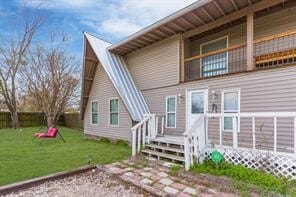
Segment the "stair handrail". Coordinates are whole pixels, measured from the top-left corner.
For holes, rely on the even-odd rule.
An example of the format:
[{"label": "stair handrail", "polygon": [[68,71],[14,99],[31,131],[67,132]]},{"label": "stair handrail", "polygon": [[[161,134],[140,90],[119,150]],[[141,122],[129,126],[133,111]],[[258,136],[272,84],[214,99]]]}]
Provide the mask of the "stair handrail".
[{"label": "stair handrail", "polygon": [[[133,156],[140,152],[141,144],[141,139],[143,145],[145,145],[146,135],[146,127],[148,127],[148,141],[151,134],[151,129],[149,125],[149,120],[153,118],[154,116],[154,114],[145,114],[144,117],[145,118],[131,128],[132,136],[132,156]],[[141,132],[142,134],[142,139],[141,138]],[[137,140],[138,138],[138,142],[137,144]]]},{"label": "stair handrail", "polygon": [[141,126],[146,122],[152,117],[152,114],[148,114],[144,116],[146,117],[134,126],[131,128],[131,132],[132,131],[136,129]]}]

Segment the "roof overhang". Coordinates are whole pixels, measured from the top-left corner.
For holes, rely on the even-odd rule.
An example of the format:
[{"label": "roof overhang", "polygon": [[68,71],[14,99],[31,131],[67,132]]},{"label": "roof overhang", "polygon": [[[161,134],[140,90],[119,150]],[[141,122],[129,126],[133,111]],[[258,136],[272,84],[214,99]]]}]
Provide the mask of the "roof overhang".
[{"label": "roof overhang", "polygon": [[[195,29],[200,33],[205,31],[218,22],[222,25],[223,21],[227,22],[231,21],[233,15],[233,21],[234,21],[245,16],[247,12],[258,12],[265,9],[268,9],[273,6],[282,6],[286,2],[291,2],[291,0],[220,0],[200,0],[171,15],[139,31],[116,44],[112,45],[107,49],[110,51],[121,55],[125,55],[132,52],[177,34],[183,33],[194,32]],[[241,15],[235,14],[237,13],[241,13]]]},{"label": "roof overhang", "polygon": [[96,89],[92,90],[92,84],[95,77],[96,69],[99,64],[104,70],[109,79],[113,85],[114,88],[117,92],[129,113],[133,121],[140,121],[144,118],[144,114],[150,114],[149,109],[143,96],[141,92],[137,88],[127,68],[124,58],[122,56],[113,53],[106,49],[112,44],[105,41],[86,32],[84,32],[84,63],[82,79],[81,106],[82,119],[89,100],[89,95],[91,91],[97,91]]}]

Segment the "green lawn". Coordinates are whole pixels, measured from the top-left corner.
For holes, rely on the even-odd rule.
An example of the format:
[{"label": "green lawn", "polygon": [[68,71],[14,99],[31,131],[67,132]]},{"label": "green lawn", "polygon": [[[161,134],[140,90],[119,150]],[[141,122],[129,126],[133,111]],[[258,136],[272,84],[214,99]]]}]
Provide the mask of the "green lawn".
[{"label": "green lawn", "polygon": [[67,142],[63,143],[61,139],[45,140],[40,146],[37,138],[37,141],[32,141],[32,137],[38,128],[6,129],[0,129],[0,185],[3,185],[29,179],[36,177],[42,176],[61,171],[70,170],[87,164],[91,157],[91,164],[102,164],[109,163],[127,158],[130,154],[130,148],[122,143],[114,144],[104,141],[97,141],[83,138],[83,132],[63,127],[58,128]]}]

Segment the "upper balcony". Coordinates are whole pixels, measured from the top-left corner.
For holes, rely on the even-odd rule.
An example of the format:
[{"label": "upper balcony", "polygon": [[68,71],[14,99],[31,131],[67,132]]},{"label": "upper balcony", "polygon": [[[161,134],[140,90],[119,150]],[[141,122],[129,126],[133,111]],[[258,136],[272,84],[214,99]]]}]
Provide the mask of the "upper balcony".
[{"label": "upper balcony", "polygon": [[[184,59],[185,64],[184,69],[184,81],[188,81],[224,75],[262,69],[278,67],[286,65],[296,64],[296,30],[294,31],[285,32],[268,36],[253,41],[253,55],[250,62],[255,66],[248,70],[247,59],[247,43],[245,42],[233,45],[233,46],[228,47],[229,40],[229,36],[224,36],[199,45],[199,50],[198,48],[199,55],[188,57]],[[192,48],[196,47],[192,41],[191,46]]]},{"label": "upper balcony", "polygon": [[249,11],[243,16],[234,20],[231,17],[218,24],[217,21],[213,21],[211,25],[207,25],[203,28],[197,28],[188,32],[184,32],[182,36],[181,67],[181,76],[180,81],[185,82],[232,74],[272,68],[296,64],[296,9],[293,5],[282,9],[271,9],[267,12],[263,13]]}]

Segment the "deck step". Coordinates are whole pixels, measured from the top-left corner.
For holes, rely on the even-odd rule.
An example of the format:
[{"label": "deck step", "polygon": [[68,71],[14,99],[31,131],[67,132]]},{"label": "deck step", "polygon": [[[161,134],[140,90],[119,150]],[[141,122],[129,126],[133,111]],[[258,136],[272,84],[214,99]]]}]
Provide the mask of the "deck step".
[{"label": "deck step", "polygon": [[161,143],[174,145],[183,146],[184,144],[183,136],[173,136],[166,135],[162,136],[159,136],[154,139],[151,140],[151,142],[157,143]]},{"label": "deck step", "polygon": [[154,149],[158,149],[167,151],[179,153],[183,153],[184,155],[184,150],[182,149],[170,147],[158,145],[152,144],[148,144],[144,146]]},{"label": "deck step", "polygon": [[145,153],[150,155],[157,156],[159,159],[159,157],[169,159],[174,161],[178,161],[183,162],[185,161],[184,157],[176,156],[177,155],[168,154],[156,151],[145,149],[141,151],[143,152],[141,153]]}]

